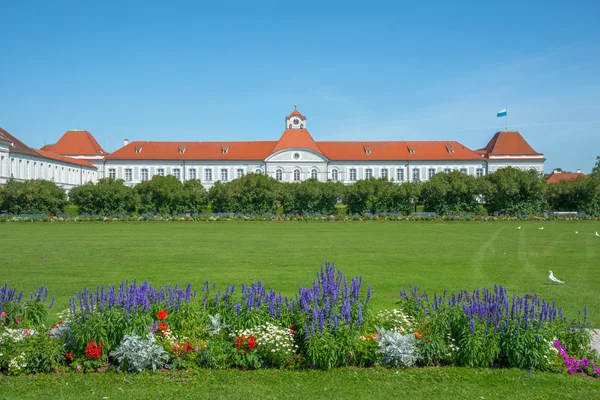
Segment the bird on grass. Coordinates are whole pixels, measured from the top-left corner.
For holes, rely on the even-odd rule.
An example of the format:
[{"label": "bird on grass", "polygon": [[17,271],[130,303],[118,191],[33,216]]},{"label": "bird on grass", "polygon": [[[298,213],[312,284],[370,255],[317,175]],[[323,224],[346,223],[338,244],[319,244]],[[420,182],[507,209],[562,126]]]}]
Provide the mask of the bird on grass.
[{"label": "bird on grass", "polygon": [[521,229],[521,226],[520,226],[516,229],[519,230]]},{"label": "bird on grass", "polygon": [[549,280],[553,282],[559,283],[563,283],[564,285],[564,282],[560,280],[559,280],[555,277],[554,276],[552,271],[550,269],[549,274]]},{"label": "bird on grass", "polygon": [[595,235],[595,236],[600,237],[600,235],[596,230]]},{"label": "bird on grass", "polygon": [[578,231],[573,232],[576,234],[578,234]]},{"label": "bird on grass", "polygon": [[544,227],[540,227],[539,230],[544,230]]}]

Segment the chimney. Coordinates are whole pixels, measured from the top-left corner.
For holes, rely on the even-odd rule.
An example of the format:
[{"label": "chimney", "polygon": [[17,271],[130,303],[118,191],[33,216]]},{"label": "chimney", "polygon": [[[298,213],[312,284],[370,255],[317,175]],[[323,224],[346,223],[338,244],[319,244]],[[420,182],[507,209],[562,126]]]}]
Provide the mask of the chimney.
[{"label": "chimney", "polygon": [[578,175],[579,174],[581,173],[581,169],[578,168],[577,171]]},{"label": "chimney", "polygon": [[129,141],[126,137],[124,140],[124,146],[127,146],[129,143]]},{"label": "chimney", "polygon": [[559,174],[557,173],[561,173],[562,172],[557,169],[554,169],[553,172],[554,173]]}]

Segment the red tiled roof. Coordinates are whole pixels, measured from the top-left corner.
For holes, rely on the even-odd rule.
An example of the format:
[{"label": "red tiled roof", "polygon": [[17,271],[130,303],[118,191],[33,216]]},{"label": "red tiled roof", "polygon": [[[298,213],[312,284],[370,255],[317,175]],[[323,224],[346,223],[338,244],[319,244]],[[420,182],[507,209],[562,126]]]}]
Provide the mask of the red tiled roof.
[{"label": "red tiled roof", "polygon": [[586,175],[582,173],[570,173],[554,172],[546,175],[546,182],[550,184],[552,184],[557,183],[564,180],[571,180],[576,179],[582,177],[586,177]]},{"label": "red tiled roof", "polygon": [[45,144],[42,148],[41,146],[41,150],[48,151],[52,151],[52,150],[54,146],[54,144],[50,144],[46,145]]},{"label": "red tiled roof", "polygon": [[9,151],[12,152],[29,155],[34,156],[39,156],[34,150],[6,131],[0,127],[0,139],[11,143]]},{"label": "red tiled roof", "polygon": [[91,156],[104,155],[106,154],[102,148],[95,139],[89,132],[81,130],[72,130],[66,132],[52,148],[52,151],[59,154],[68,155],[87,155]]},{"label": "red tiled roof", "polygon": [[40,156],[51,159],[77,165],[86,167],[96,169],[96,167],[90,163],[84,160],[67,157],[62,155],[47,151],[42,150],[34,149]]},{"label": "red tiled roof", "polygon": [[286,117],[286,120],[291,118],[294,117],[298,117],[302,120],[306,120],[306,117],[300,113],[300,112],[295,109],[291,114]]},{"label": "red tiled roof", "polygon": [[361,161],[372,160],[382,161],[405,160],[481,160],[481,156],[456,141],[389,141],[385,142],[316,142],[324,155],[331,160],[357,160]]},{"label": "red tiled roof", "polygon": [[486,156],[493,155],[543,155],[543,154],[536,152],[521,135],[518,131],[501,131],[496,133],[487,145],[483,149],[475,150],[478,152],[485,152]]},{"label": "red tiled roof", "polygon": [[110,154],[106,156],[106,160],[260,160],[264,160],[271,152],[277,141],[222,142],[150,142],[134,141]]},{"label": "red tiled roof", "polygon": [[282,135],[280,139],[272,150],[272,153],[274,153],[284,149],[293,148],[303,148],[312,150],[318,153],[323,154],[310,134],[306,129],[286,129]]}]

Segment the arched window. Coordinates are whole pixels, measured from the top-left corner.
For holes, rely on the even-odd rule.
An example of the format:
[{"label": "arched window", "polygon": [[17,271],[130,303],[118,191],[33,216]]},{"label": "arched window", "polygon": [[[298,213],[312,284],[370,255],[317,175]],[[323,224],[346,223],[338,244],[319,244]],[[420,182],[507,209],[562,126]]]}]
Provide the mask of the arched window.
[{"label": "arched window", "polygon": [[293,174],[294,181],[300,181],[301,179],[301,174],[299,169],[294,169]]},{"label": "arched window", "polygon": [[283,179],[283,173],[282,169],[277,169],[276,172],[275,177],[277,181],[282,181]]},{"label": "arched window", "polygon": [[262,174],[262,169],[258,168],[256,169],[255,169],[254,173],[257,174]]},{"label": "arched window", "polygon": [[335,170],[332,170],[331,177],[333,181],[338,181],[339,179],[339,175],[337,174],[339,174],[337,169],[333,169]]},{"label": "arched window", "polygon": [[311,179],[318,179],[318,173],[317,169],[312,169],[311,172]]}]

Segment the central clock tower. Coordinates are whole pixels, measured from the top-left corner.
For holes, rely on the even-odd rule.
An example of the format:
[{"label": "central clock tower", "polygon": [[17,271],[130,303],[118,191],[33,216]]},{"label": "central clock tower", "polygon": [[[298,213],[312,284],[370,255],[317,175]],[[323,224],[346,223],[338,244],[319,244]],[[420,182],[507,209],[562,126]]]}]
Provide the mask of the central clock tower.
[{"label": "central clock tower", "polygon": [[285,129],[306,129],[306,117],[296,110],[297,106],[298,105],[294,105],[295,109],[291,114],[286,117],[285,122]]}]

